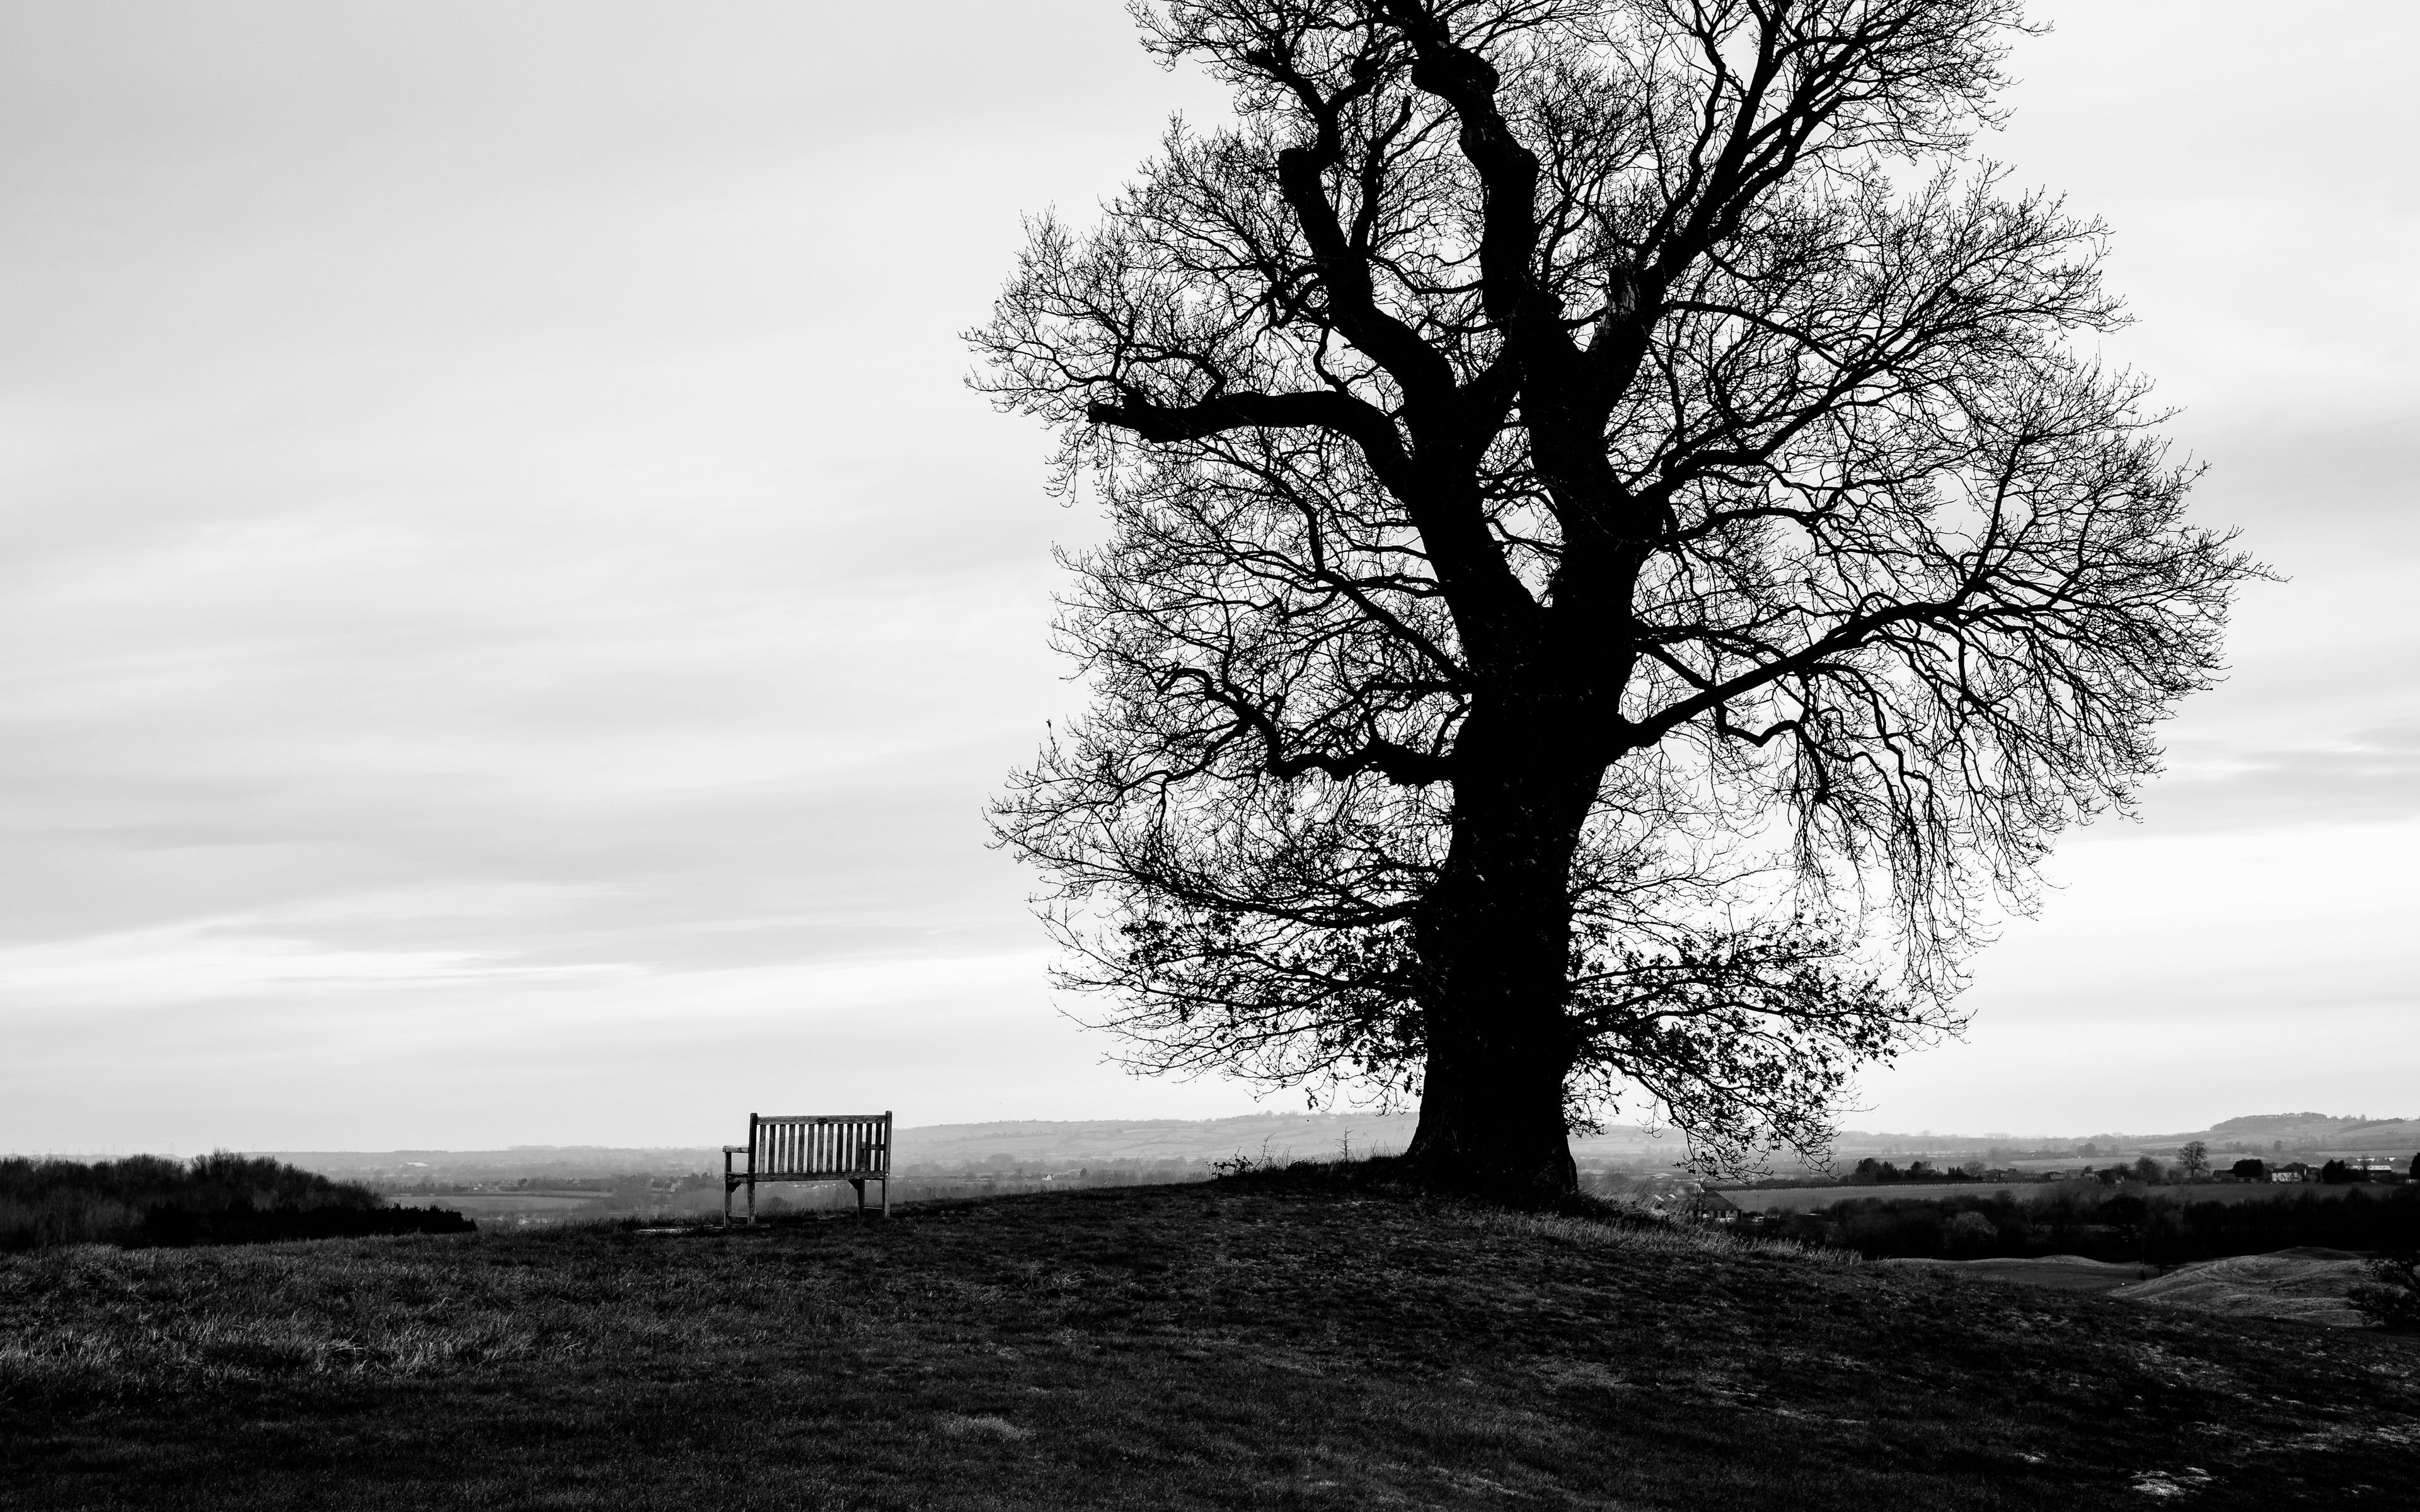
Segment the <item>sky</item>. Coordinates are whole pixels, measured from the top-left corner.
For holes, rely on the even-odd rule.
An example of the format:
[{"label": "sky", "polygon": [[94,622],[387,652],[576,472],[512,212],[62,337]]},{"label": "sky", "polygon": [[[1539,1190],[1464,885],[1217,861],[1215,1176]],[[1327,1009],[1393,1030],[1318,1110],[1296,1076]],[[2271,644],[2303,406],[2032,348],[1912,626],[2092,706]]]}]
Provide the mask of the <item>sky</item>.
[{"label": "sky", "polygon": [[[14,0],[0,9],[0,1151],[719,1144],[748,1113],[894,1108],[901,1121],[1226,1116],[1257,1106],[1240,1084],[1133,1079],[1051,999],[1028,875],[985,843],[985,800],[1081,696],[1046,649],[1054,545],[1090,540],[1097,522],[1043,496],[1045,436],[967,392],[961,330],[982,319],[1035,209],[1083,216],[1147,155],[1171,111],[1215,117],[1217,93],[1144,57],[1113,0],[844,4]],[[2179,446],[2210,466],[2195,503],[2283,577],[2246,592],[2230,639],[2233,676],[2164,730],[2170,765],[2134,822],[2101,822],[2063,841],[2045,907],[1977,960],[1969,1035],[1866,1077],[1844,1122],[1868,1129],[2044,1133],[2185,1129],[2259,1110],[2420,1114],[2413,847],[2420,840],[2420,520],[2410,478],[2420,322],[2408,270],[2420,208],[2401,102],[2420,13],[2396,0],[2317,6],[2082,0],[2038,7],[1992,155],[2114,227],[2111,279],[2139,317],[2105,352],[2157,378]]]}]

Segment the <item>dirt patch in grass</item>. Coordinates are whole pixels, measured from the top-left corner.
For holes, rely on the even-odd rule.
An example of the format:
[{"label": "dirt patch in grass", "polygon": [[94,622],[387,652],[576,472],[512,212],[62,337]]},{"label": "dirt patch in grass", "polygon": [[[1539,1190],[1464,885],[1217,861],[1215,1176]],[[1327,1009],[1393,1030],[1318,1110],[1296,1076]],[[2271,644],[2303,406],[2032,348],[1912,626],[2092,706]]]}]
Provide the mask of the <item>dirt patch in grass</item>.
[{"label": "dirt patch in grass", "polygon": [[1351,1185],[1279,1181],[1104,1190],[907,1210],[885,1224],[817,1219],[670,1234],[614,1227],[177,1252],[75,1251],[0,1261],[0,1505],[225,1508],[464,1506],[799,1508],[1216,1507],[1965,1508],[2140,1506],[2149,1496],[2213,1507],[2407,1505],[2420,1432],[2420,1350],[2408,1340],[1991,1285],[1714,1235],[1491,1211]]}]

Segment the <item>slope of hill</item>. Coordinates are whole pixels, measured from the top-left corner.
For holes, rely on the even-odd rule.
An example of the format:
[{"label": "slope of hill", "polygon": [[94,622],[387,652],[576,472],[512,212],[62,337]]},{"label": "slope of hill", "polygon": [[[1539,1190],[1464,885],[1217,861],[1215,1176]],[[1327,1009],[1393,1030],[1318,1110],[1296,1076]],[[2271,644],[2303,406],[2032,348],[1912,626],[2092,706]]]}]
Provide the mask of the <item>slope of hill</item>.
[{"label": "slope of hill", "polygon": [[2368,1280],[2368,1266],[2361,1256],[2344,1251],[2299,1246],[2268,1254],[2233,1257],[2181,1266],[2168,1273],[2117,1288],[2114,1296],[2163,1305],[2239,1316],[2281,1319],[2342,1327],[2366,1327],[2368,1322],[2347,1299],[2351,1288]]},{"label": "slope of hill", "polygon": [[931,1508],[1492,1507],[1669,1509],[2119,1508],[2181,1487],[2211,1509],[2395,1504],[2420,1443],[2420,1347],[2384,1335],[2238,1319],[1928,1275],[1684,1231],[1445,1206],[1317,1172],[1269,1180],[1108,1190],[909,1210],[887,1224],[805,1220],[750,1230],[608,1228],[165,1254],[70,1251],[0,1264],[0,1498],[12,1507],[349,1508],[449,1506]]},{"label": "slope of hill", "polygon": [[2213,1134],[2237,1136],[2268,1135],[2297,1130],[2308,1125],[2330,1124],[2344,1121],[2320,1113],[2306,1111],[2300,1113],[2243,1116],[2222,1120],[2212,1124],[2208,1132]]},{"label": "slope of hill", "polygon": [[2256,1144],[2281,1141],[2288,1146],[2340,1151],[2420,1149],[2420,1119],[2383,1119],[2302,1113],[2245,1117],[2222,1120],[2202,1136],[2211,1142],[2243,1141]]}]

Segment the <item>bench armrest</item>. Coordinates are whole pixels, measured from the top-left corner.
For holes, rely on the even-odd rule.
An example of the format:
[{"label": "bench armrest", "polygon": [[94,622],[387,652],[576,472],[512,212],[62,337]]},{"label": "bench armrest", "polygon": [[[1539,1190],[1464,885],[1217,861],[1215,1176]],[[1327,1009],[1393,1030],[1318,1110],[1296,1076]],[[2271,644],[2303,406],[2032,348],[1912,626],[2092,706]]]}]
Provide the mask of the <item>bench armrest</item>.
[{"label": "bench armrest", "polygon": [[733,1146],[727,1145],[722,1148],[722,1152],[727,1154],[747,1152],[749,1146]]}]

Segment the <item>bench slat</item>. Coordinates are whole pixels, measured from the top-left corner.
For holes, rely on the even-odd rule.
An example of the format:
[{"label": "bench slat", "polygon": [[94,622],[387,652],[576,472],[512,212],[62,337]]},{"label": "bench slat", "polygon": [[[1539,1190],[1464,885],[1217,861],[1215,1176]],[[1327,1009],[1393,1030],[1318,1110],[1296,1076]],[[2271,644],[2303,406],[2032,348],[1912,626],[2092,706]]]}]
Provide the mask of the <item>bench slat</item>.
[{"label": "bench slat", "polygon": [[755,1118],[754,1166],[756,1180],[840,1180],[887,1175],[889,1165],[888,1117],[878,1116],[801,1116]]},{"label": "bench slat", "polygon": [[880,1124],[889,1115],[872,1114],[790,1116],[758,1115],[759,1124],[791,1124],[796,1125],[849,1123]]}]

